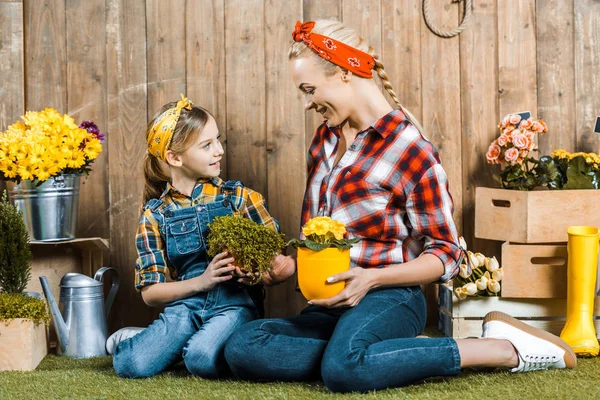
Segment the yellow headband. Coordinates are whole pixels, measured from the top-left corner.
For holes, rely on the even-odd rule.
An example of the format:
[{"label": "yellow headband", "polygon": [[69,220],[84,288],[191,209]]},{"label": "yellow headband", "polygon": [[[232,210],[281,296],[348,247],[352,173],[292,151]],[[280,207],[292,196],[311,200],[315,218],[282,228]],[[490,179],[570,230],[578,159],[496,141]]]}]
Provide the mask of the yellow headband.
[{"label": "yellow headband", "polygon": [[182,109],[185,108],[192,111],[192,102],[181,93],[181,100],[177,102],[176,106],[165,111],[157,118],[148,136],[148,151],[151,155],[155,156],[164,161],[166,161],[166,152],[171,142],[174,131]]}]

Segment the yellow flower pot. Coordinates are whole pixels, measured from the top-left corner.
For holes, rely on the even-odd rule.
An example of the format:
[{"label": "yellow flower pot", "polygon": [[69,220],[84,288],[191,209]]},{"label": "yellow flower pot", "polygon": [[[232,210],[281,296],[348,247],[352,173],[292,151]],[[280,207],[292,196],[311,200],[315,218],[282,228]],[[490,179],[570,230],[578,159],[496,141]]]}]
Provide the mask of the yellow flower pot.
[{"label": "yellow flower pot", "polygon": [[313,300],[329,298],[337,294],[343,290],[345,286],[345,281],[333,283],[326,283],[327,278],[350,269],[350,250],[340,250],[336,248],[329,248],[319,251],[315,251],[305,248],[298,248],[297,264],[298,270],[298,280],[300,289],[302,293],[307,300]]}]

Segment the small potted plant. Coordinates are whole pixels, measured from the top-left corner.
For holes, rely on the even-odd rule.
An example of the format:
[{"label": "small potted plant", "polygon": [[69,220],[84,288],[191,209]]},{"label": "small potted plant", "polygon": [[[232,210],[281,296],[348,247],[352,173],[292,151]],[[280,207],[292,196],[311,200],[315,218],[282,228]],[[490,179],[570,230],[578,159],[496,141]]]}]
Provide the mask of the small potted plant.
[{"label": "small potted plant", "polygon": [[87,120],[78,126],[70,116],[61,114],[54,109],[49,108],[38,112],[28,111],[21,120],[9,126],[5,132],[0,133],[0,179],[6,181],[9,192],[9,198],[23,214],[31,240],[67,240],[75,237],[80,181],[80,176],[89,174],[93,162],[102,150],[102,143],[104,136],[93,122]]},{"label": "small potted plant", "polygon": [[30,277],[30,264],[31,254],[28,243],[28,234],[19,211],[8,202],[5,191],[0,204],[0,358],[0,370],[34,370],[47,353],[46,324],[51,320],[43,300],[29,296],[24,293]]},{"label": "small potted plant", "polygon": [[301,292],[307,300],[312,300],[328,298],[338,294],[345,286],[345,282],[328,283],[326,278],[350,269],[350,247],[360,239],[345,239],[346,231],[344,224],[329,217],[316,217],[311,219],[303,226],[302,231],[305,239],[292,239],[287,243],[298,249],[297,263],[298,267],[298,282]]},{"label": "small potted plant", "polygon": [[502,188],[520,190],[531,190],[538,186],[542,186],[545,182],[539,181],[540,174],[537,168],[539,160],[531,154],[538,151],[534,136],[546,134],[548,130],[543,120],[535,120],[530,117],[524,120],[520,114],[508,114],[499,124],[500,136],[491,143],[486,154],[487,162],[491,164],[499,164],[501,168],[500,174],[494,176],[501,184]]},{"label": "small potted plant", "polygon": [[228,251],[235,260],[235,265],[250,276],[250,284],[260,283],[263,274],[271,268],[271,262],[276,254],[280,253],[285,243],[282,235],[267,227],[256,223],[249,219],[236,216],[222,216],[216,217],[209,227],[207,254],[212,257],[223,251]]}]

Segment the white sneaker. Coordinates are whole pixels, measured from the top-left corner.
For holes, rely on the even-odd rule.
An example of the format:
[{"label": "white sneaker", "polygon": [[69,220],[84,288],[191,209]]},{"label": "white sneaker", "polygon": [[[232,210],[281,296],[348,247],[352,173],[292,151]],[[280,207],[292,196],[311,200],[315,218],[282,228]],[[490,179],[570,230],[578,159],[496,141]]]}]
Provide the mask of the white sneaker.
[{"label": "white sneaker", "polygon": [[507,339],[516,349],[519,361],[519,365],[509,371],[513,372],[523,372],[556,368],[573,368],[577,365],[576,355],[568,344],[558,337],[552,334],[524,323],[502,312],[490,312],[484,317],[482,338]]},{"label": "white sneaker", "polygon": [[106,344],[106,350],[109,355],[113,355],[114,350],[117,344],[124,340],[128,339],[136,335],[145,329],[141,327],[125,327],[115,332],[107,339]]}]

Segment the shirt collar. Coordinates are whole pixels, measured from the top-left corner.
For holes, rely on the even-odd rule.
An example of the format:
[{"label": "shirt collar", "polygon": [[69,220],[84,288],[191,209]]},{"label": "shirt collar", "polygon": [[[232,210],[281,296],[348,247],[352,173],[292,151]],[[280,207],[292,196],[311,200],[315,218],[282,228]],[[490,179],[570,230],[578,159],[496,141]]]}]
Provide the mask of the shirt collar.
[{"label": "shirt collar", "polygon": [[[209,178],[202,178],[198,179],[192,193],[194,193],[198,187],[206,183],[210,183],[217,187],[221,187],[224,181],[218,177],[213,177]],[[171,193],[182,196],[187,197],[177,190],[170,182],[166,182],[166,187],[162,194],[161,193],[160,199],[161,199],[168,194]]]},{"label": "shirt collar", "polygon": [[378,120],[375,123],[371,128],[378,132],[385,139],[388,135],[396,130],[400,124],[407,120],[405,114],[399,109],[395,109]]},{"label": "shirt collar", "polygon": [[[372,125],[368,127],[359,133],[363,132],[367,132],[373,130],[380,134],[381,138],[386,138],[388,135],[396,130],[400,124],[407,120],[405,114],[399,109],[395,109],[390,112],[379,119]],[[332,133],[339,138],[339,127],[329,128]]]}]

